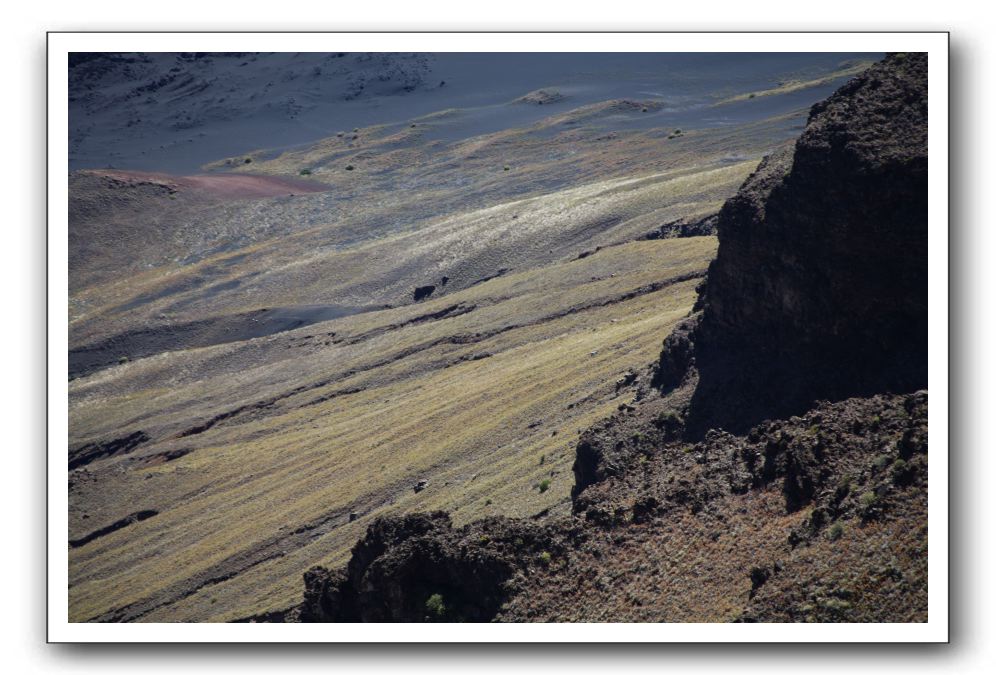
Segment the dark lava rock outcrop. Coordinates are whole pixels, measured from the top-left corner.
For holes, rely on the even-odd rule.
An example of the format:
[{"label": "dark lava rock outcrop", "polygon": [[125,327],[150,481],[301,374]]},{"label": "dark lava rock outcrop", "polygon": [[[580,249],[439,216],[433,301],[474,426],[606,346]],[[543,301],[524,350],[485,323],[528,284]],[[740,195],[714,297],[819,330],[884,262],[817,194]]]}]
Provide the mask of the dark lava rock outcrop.
[{"label": "dark lava rock outcrop", "polygon": [[120,438],[99,442],[93,442],[84,444],[69,450],[68,468],[70,471],[87,465],[99,459],[117,455],[130,453],[140,445],[151,439],[144,431],[135,431],[128,435]]},{"label": "dark lava rock outcrop", "polygon": [[413,292],[413,298],[416,303],[431,296],[436,289],[436,285],[427,285],[416,287]]},{"label": "dark lava rock outcrop", "polygon": [[494,617],[517,583],[534,568],[544,569],[555,556],[563,554],[569,532],[505,518],[490,518],[459,528],[453,528],[449,515],[443,512],[378,518],[353,549],[350,561],[344,570],[331,571],[321,567],[312,568],[305,575],[305,595],[299,618],[305,622],[356,621],[368,622],[487,621]]},{"label": "dark lava rock outcrop", "polygon": [[821,404],[797,417],[763,422],[741,436],[712,430],[698,442],[644,443],[638,460],[582,491],[574,505],[585,536],[546,576],[529,576],[503,606],[498,621],[793,622],[921,622],[927,620],[927,392],[902,395],[879,395]]},{"label": "dark lava rock outcrop", "polygon": [[686,218],[668,222],[645,235],[642,239],[653,240],[700,236],[715,236],[717,231],[718,214],[713,214],[700,218]]},{"label": "dark lava rock outcrop", "polygon": [[668,339],[661,360],[659,383],[667,389],[697,378],[687,420],[688,430],[699,435],[716,426],[740,433],[763,419],[799,413],[820,399],[834,400],[886,391],[908,391],[927,386],[927,58],[925,54],[891,55],[812,108],[806,129],[795,144],[767,157],[718,215],[718,255],[710,268],[701,311]]}]

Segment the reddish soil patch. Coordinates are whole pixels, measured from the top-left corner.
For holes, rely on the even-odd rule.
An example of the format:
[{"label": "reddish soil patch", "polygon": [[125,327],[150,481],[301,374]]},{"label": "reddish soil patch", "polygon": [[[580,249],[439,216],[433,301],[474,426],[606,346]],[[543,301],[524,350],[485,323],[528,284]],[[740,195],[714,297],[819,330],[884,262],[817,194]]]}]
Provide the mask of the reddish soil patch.
[{"label": "reddish soil patch", "polygon": [[329,186],[315,182],[275,176],[239,174],[220,174],[179,176],[162,173],[116,170],[103,170],[92,172],[129,185],[153,184],[163,186],[172,192],[191,191],[211,197],[223,199],[247,199],[271,197],[285,195],[323,192],[328,190]]}]

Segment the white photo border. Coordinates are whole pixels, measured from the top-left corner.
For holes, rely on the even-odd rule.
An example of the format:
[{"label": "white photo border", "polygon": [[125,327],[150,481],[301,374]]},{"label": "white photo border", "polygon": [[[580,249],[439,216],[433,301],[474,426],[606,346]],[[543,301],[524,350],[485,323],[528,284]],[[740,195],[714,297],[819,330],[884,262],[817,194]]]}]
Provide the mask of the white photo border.
[{"label": "white photo border", "polygon": [[[382,642],[389,643],[581,642],[862,643],[949,642],[949,235],[949,65],[948,32],[484,32],[49,32],[47,85],[48,91],[48,313],[47,638],[49,642],[184,643]],[[916,624],[731,624],[649,623],[467,624],[337,624],[334,629],[324,624],[137,623],[131,624],[72,623],[68,621],[68,494],[64,469],[68,434],[68,151],[68,52],[145,52],[300,51],[445,52],[927,52],[929,97],[928,377],[931,400],[929,425],[932,445],[928,499],[928,622]]]}]

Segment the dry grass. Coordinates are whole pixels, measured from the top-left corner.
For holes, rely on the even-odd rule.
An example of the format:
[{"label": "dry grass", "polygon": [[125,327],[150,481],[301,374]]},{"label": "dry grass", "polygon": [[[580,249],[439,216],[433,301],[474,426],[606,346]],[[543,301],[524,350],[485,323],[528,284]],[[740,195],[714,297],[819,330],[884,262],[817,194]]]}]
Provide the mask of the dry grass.
[{"label": "dry grass", "polygon": [[[117,492],[104,506],[91,499],[91,522],[104,522],[115,509],[157,508],[161,514],[71,552],[71,604],[74,620],[86,620],[159,593],[176,594],[176,587],[211,574],[231,556],[268,546],[299,526],[330,518],[304,540],[290,539],[278,557],[146,615],[142,620],[224,620],[292,604],[300,593],[299,576],[311,564],[339,562],[372,518],[392,511],[446,508],[461,522],[494,512],[526,517],[547,508],[564,509],[573,480],[570,471],[577,431],[606,415],[619,401],[611,385],[623,370],[650,362],[671,325],[686,313],[694,298],[695,279],[627,300],[551,318],[569,307],[596,304],[665,277],[703,269],[714,252],[714,238],[631,243],[605,250],[588,258],[501,278],[416,308],[421,312],[454,302],[481,303],[481,308],[463,316],[398,329],[345,350],[336,346],[295,356],[313,379],[354,369],[371,359],[445,336],[524,324],[472,345],[441,344],[411,356],[290,397],[258,419],[220,425],[183,441],[197,449],[181,459],[151,467],[118,461]],[[285,345],[299,336],[290,334],[263,340],[268,346],[223,346],[138,361],[80,383],[73,415],[73,430],[107,433],[144,414],[145,427],[178,428],[188,424],[197,398],[247,399],[268,388],[274,363],[263,360],[253,369],[245,351],[288,352]],[[334,322],[342,333],[369,331],[389,317],[365,315]],[[316,405],[303,405],[327,392],[352,387],[364,390]],[[459,357],[483,351],[494,353],[490,358],[459,362]],[[214,359],[242,365],[242,375],[213,363]],[[169,387],[156,386],[158,372],[174,374]],[[426,477],[430,487],[416,495],[410,485]],[[552,482],[543,494],[534,486],[545,477]],[[278,370],[291,372],[282,355]],[[165,441],[160,447],[184,445],[178,441]],[[349,524],[351,510],[361,517]]]}]

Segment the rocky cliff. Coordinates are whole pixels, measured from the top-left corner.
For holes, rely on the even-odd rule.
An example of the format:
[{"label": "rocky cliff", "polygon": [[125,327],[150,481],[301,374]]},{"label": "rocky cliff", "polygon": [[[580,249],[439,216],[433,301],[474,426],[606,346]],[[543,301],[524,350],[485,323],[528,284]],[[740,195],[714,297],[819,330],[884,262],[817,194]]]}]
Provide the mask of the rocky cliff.
[{"label": "rocky cliff", "polygon": [[301,620],[842,621],[922,621],[926,619],[927,395],[926,391],[927,247],[926,55],[892,55],[813,108],[801,139],[767,158],[718,215],[719,250],[693,314],[666,340],[661,357],[634,400],[581,436],[574,468],[573,517],[541,524],[497,518],[454,529],[444,514],[378,520],[355,548],[347,569],[335,573],[319,568],[308,571]]},{"label": "rocky cliff", "polygon": [[761,420],[800,413],[820,399],[832,400],[887,391],[908,391],[926,386],[927,306],[927,67],[925,54],[892,55],[812,108],[806,129],[796,143],[769,156],[722,209],[717,224],[720,245],[698,313],[668,340],[662,357],[659,384],[670,389],[697,378],[688,411],[688,430],[697,435],[717,426],[740,433]]}]

